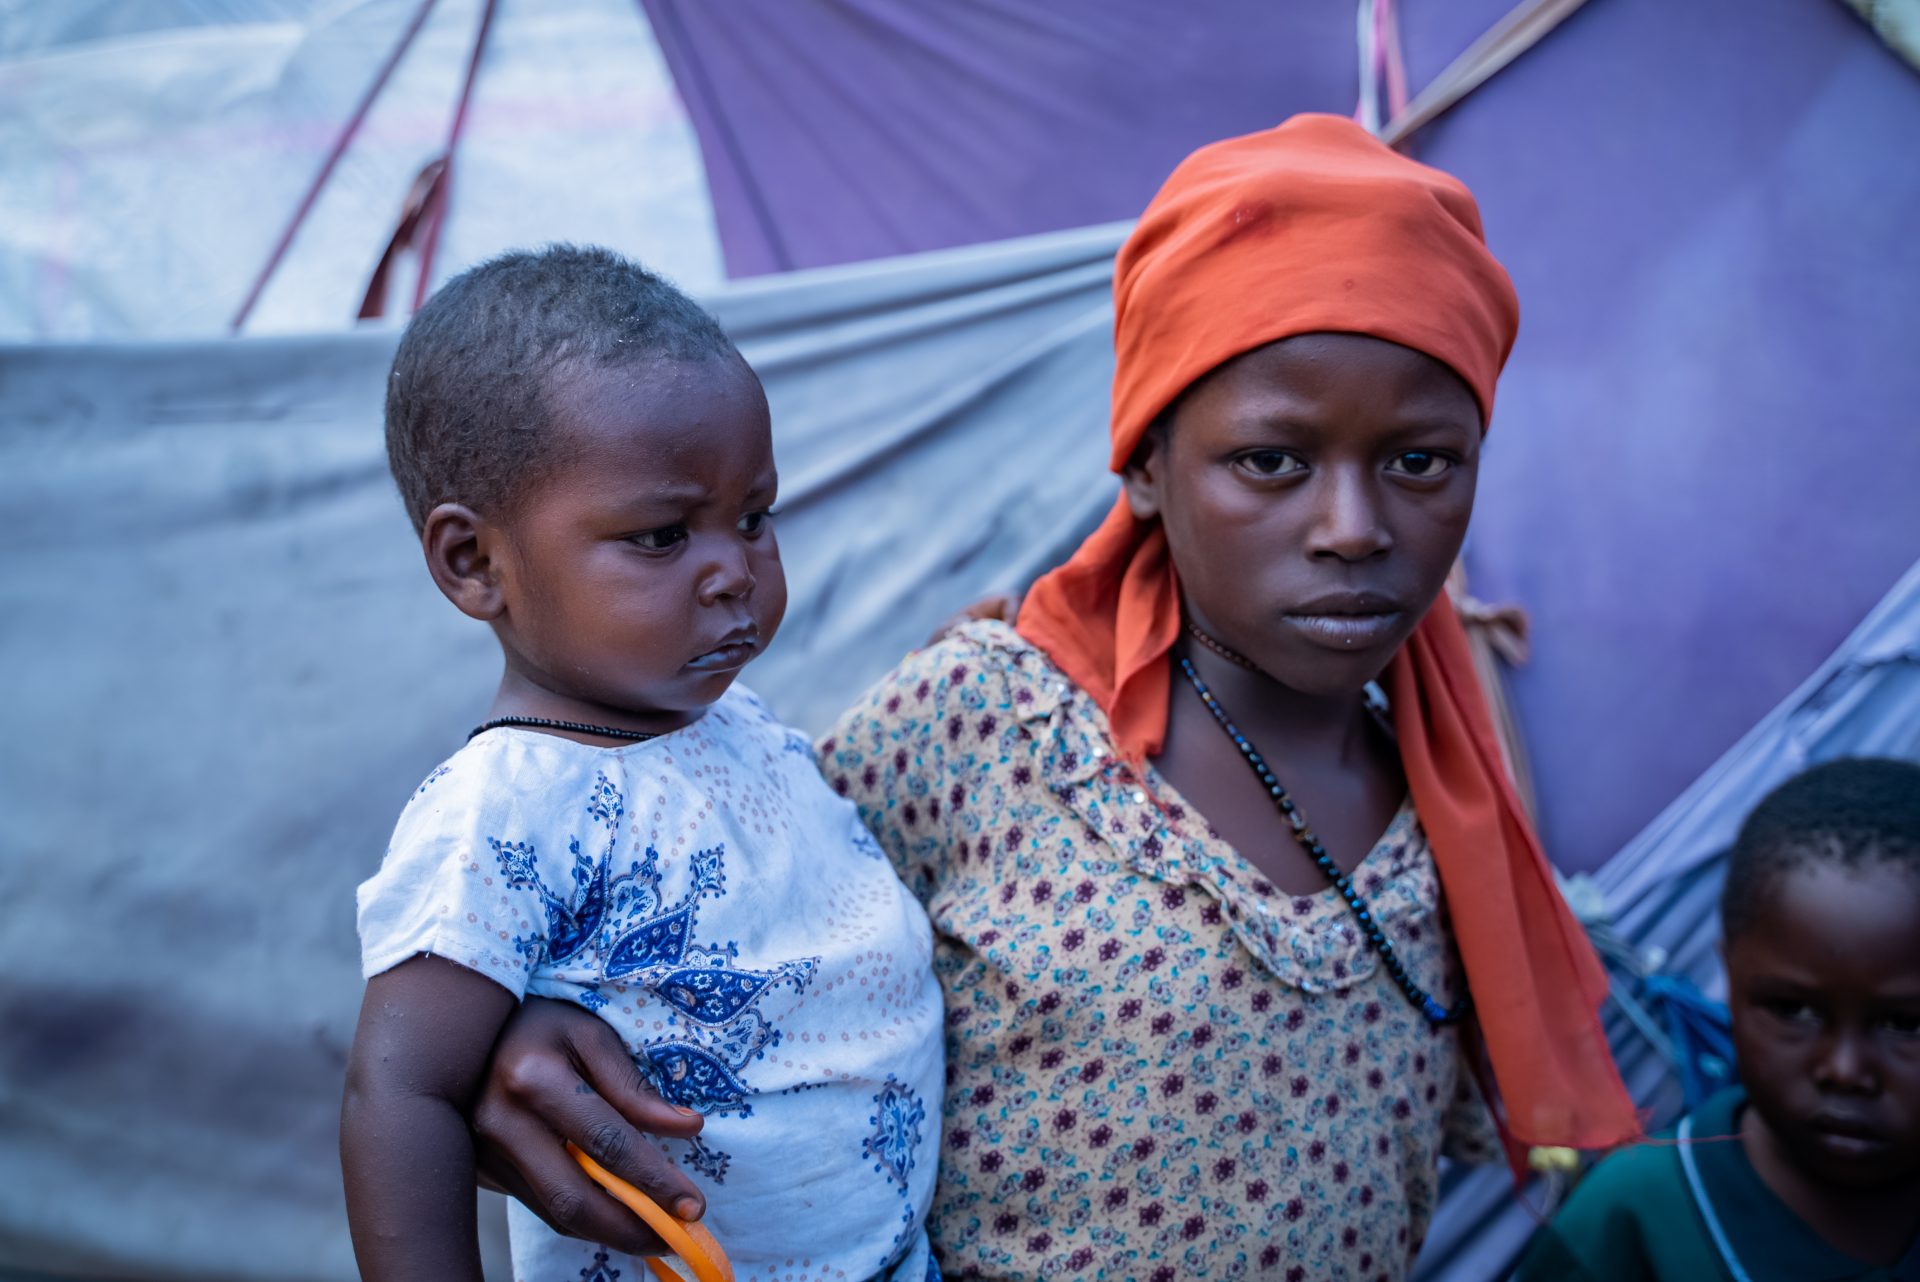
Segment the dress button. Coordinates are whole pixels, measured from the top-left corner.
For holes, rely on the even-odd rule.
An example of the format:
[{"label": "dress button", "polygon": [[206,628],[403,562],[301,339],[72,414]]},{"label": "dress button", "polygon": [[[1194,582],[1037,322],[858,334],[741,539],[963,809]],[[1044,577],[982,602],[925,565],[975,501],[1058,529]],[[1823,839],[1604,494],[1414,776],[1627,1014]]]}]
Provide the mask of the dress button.
[{"label": "dress button", "polygon": [[1136,790],[1131,795],[1132,801],[1137,804],[1144,804],[1146,800],[1146,794],[1142,791]]}]

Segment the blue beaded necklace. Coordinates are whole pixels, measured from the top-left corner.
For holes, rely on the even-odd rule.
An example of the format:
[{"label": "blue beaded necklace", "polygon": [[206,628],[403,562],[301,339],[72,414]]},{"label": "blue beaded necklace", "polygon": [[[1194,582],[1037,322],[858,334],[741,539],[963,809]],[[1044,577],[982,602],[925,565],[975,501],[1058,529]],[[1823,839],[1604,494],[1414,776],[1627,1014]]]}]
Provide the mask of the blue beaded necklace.
[{"label": "blue beaded necklace", "polygon": [[[1181,655],[1176,662],[1206,707],[1253,770],[1294,837],[1352,910],[1367,940],[1390,975],[1416,1009],[1433,1025],[1442,1026],[1460,1022],[1471,1006],[1471,996],[1466,994],[1450,1009],[1441,1005],[1414,980],[1380,927],[1368,903],[1332,859],[1298,807],[1249,740],[1238,729],[1187,658]],[[1188,630],[1206,646],[1251,669],[1253,665],[1188,623]]]}]

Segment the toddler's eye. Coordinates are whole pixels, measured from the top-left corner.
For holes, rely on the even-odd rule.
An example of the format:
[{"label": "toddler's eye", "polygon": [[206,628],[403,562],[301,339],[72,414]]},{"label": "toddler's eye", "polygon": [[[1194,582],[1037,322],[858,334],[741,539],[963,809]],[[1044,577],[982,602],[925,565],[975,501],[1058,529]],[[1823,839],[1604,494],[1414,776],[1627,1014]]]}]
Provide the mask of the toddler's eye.
[{"label": "toddler's eye", "polygon": [[1276,450],[1257,450],[1241,456],[1235,461],[1238,465],[1257,476],[1267,478],[1291,475],[1305,470],[1305,464],[1295,456]]},{"label": "toddler's eye", "polygon": [[770,509],[753,512],[743,516],[737,524],[737,528],[749,537],[757,536],[771,521],[776,513]]},{"label": "toddler's eye", "polygon": [[1408,451],[1389,461],[1388,470],[1420,479],[1432,479],[1443,475],[1454,466],[1453,460],[1432,451]]},{"label": "toddler's eye", "polygon": [[648,551],[659,552],[668,551],[686,539],[687,531],[683,525],[675,525],[630,535],[628,541]]}]

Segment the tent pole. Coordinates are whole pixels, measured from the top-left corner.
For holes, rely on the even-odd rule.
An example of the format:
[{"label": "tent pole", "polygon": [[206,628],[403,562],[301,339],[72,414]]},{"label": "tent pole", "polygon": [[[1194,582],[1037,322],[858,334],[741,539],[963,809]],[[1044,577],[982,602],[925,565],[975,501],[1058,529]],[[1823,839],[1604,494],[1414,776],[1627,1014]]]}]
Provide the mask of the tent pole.
[{"label": "tent pole", "polygon": [[237,333],[242,328],[331,175],[421,28],[437,0],[422,0],[412,18],[336,138],[329,152],[230,323],[230,331]]}]

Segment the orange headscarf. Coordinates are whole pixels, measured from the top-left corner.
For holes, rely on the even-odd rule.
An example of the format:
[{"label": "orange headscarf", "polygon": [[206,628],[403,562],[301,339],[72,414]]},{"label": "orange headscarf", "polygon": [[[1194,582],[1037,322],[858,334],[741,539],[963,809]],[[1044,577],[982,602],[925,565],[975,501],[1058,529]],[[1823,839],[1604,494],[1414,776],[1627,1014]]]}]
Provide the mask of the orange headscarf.
[{"label": "orange headscarf", "polygon": [[[1307,114],[1266,131],[1209,145],[1182,162],[1154,199],[1116,260],[1112,468],[1122,470],[1154,418],[1198,378],[1239,353],[1310,331],[1367,334],[1429,354],[1459,373],[1490,418],[1496,380],[1518,330],[1517,300],[1505,272],[1486,248],[1475,200],[1460,181],[1396,154],[1345,118]],[[1405,774],[1432,847],[1510,1139],[1526,1144],[1597,1148],[1625,1143],[1641,1132],[1595,1013],[1607,989],[1603,970],[1563,899],[1509,782],[1461,623],[1444,597],[1424,618],[1386,673]],[[1181,629],[1178,589],[1160,524],[1135,520],[1123,498],[1069,562],[1034,584],[1021,609],[1017,628],[1106,709],[1122,754],[1138,762],[1160,750],[1168,713],[1170,651]]]}]

